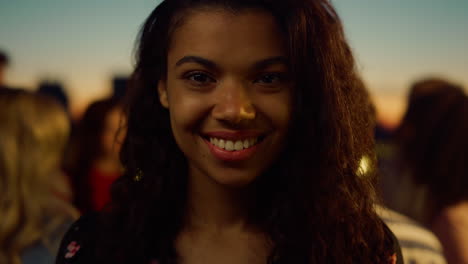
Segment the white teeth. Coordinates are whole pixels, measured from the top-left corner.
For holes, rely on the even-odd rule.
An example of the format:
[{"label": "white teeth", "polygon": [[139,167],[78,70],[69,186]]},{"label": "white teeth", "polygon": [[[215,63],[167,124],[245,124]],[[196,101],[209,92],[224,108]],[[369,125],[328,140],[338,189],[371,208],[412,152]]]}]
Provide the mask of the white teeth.
[{"label": "white teeth", "polygon": [[258,142],[258,138],[252,138],[241,140],[234,141],[215,138],[210,138],[209,140],[211,144],[212,144],[220,148],[224,149],[228,151],[239,151],[251,147],[257,143]]},{"label": "white teeth", "polygon": [[237,151],[238,151],[243,149],[243,142],[241,141],[236,141],[234,145],[234,149]]},{"label": "white teeth", "polygon": [[235,150],[234,149],[234,143],[232,141],[228,140],[227,140],[225,144],[225,149],[229,151]]}]

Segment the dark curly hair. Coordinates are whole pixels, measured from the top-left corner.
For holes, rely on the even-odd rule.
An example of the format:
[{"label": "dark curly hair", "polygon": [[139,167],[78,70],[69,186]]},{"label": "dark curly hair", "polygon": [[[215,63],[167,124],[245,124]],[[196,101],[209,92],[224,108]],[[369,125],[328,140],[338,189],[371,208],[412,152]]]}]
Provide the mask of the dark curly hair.
[{"label": "dark curly hair", "polygon": [[198,8],[219,7],[235,12],[252,8],[266,10],[274,16],[284,35],[296,88],[294,92],[293,114],[285,148],[273,166],[255,181],[256,199],[251,216],[273,244],[267,263],[385,263],[392,250],[385,235],[383,224],[374,212],[374,173],[359,176],[359,164],[364,155],[374,160],[372,132],[373,122],[369,114],[368,97],[357,75],[351,50],[346,41],[340,19],[328,0],[297,0],[285,1],[263,0],[165,0],[152,12],[141,30],[127,111],[128,119],[128,133],[120,154],[127,173],[113,185],[112,202],[102,214],[103,227],[98,240],[98,256],[116,263],[144,263],[152,253],[163,263],[178,263],[174,242],[184,224],[187,196],[187,161],[177,145],[171,130],[168,110],[160,104],[156,88],[159,80],[166,77],[167,55],[172,34],[184,21],[185,12]]}]

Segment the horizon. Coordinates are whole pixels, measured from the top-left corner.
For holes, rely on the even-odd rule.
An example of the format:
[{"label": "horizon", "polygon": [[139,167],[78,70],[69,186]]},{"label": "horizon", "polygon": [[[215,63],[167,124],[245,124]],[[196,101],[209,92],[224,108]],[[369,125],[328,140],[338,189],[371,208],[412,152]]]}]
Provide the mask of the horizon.
[{"label": "horizon", "polygon": [[[70,98],[72,112],[76,117],[90,101],[104,97],[111,92],[112,78],[117,75],[129,75],[132,70],[133,61],[132,56],[133,46],[140,26],[159,1],[133,1],[131,5],[125,0],[105,0],[97,2],[90,0],[67,2],[55,0],[46,0],[39,2],[31,0],[22,0],[12,1],[0,0],[2,5],[0,12],[2,23],[0,23],[0,49],[8,52],[11,62],[7,76],[7,84],[35,90],[41,80],[59,81],[63,84]],[[333,2],[343,22],[347,37],[355,55],[358,69],[364,80],[376,105],[379,120],[390,127],[395,126],[399,121],[406,107],[406,96],[409,86],[415,81],[428,76],[437,76],[461,85],[467,90],[468,78],[468,33],[465,32],[468,27],[468,16],[464,15],[468,7],[468,1],[458,0],[447,0],[443,2],[434,0],[424,0],[412,1],[397,0],[384,2],[372,0],[334,0]]]}]

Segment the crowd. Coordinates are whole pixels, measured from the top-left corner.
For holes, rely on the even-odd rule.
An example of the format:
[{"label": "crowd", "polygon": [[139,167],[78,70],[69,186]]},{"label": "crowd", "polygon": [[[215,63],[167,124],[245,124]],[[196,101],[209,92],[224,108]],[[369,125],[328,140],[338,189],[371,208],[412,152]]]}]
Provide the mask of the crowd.
[{"label": "crowd", "polygon": [[366,263],[468,264],[468,99],[464,87],[443,79],[430,77],[417,81],[409,87],[407,109],[398,127],[383,131],[376,118],[375,107],[355,66],[353,55],[345,39],[340,19],[329,1],[291,1],[286,5],[278,1],[164,0],[148,17],[140,33],[135,67],[126,91],[90,103],[78,121],[70,118],[66,93],[58,84],[42,83],[36,91],[8,87],[3,78],[10,59],[0,51],[0,264],[67,263]]}]

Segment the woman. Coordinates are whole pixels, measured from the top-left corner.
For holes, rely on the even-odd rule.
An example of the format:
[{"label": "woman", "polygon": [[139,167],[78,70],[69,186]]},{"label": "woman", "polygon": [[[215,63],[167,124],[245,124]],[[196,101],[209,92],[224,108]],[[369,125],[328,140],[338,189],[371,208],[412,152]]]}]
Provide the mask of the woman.
[{"label": "woman", "polygon": [[63,151],[68,138],[69,128],[68,118],[63,108],[52,99],[27,92],[10,90],[0,90],[0,242],[0,263],[12,264],[45,263],[51,263],[57,253],[60,240],[66,230],[79,215],[73,207],[54,194],[58,192],[67,193],[67,187],[56,189],[67,180],[60,171],[60,163]]},{"label": "woman", "polygon": [[357,177],[360,158],[372,154],[372,140],[368,132],[371,124],[366,107],[359,106],[368,99],[358,85],[352,55],[343,35],[341,23],[329,1],[261,1],[171,0],[162,2],[150,15],[141,32],[131,99],[127,110],[128,130],[121,155],[126,172],[114,185],[111,207],[97,218],[85,217],[65,237],[57,263],[84,263],[92,261],[115,263],[393,263],[396,257],[393,242],[373,210],[373,177]]},{"label": "woman", "polygon": [[91,103],[86,110],[79,124],[77,133],[73,136],[71,151],[69,152],[66,170],[73,180],[73,184],[75,192],[75,203],[82,213],[101,210],[110,199],[110,186],[122,173],[122,166],[119,160],[119,154],[123,131],[119,130],[122,114],[122,108],[119,101],[115,98],[108,98]]},{"label": "woman", "polygon": [[[389,200],[390,205],[431,228],[441,242],[444,249],[444,254],[448,263],[468,263],[468,194],[467,190],[468,184],[468,99],[462,87],[441,79],[431,78],[416,82],[411,88],[408,104],[408,108],[401,124],[396,131],[395,139],[398,149],[398,164],[400,168],[399,174],[395,179],[399,180],[400,195],[396,195],[399,199]],[[406,193],[400,191],[406,189]]]}]

